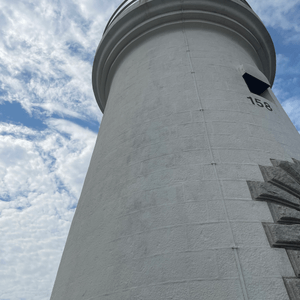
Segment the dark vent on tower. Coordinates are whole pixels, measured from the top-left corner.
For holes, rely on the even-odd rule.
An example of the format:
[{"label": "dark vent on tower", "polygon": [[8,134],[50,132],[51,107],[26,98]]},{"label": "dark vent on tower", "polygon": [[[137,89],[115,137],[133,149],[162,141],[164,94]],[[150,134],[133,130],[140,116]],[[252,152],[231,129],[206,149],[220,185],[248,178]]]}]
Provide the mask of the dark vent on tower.
[{"label": "dark vent on tower", "polygon": [[260,95],[266,91],[268,89],[269,85],[269,84],[266,83],[247,73],[246,72],[243,76],[244,79],[250,91],[250,92],[255,94]]}]

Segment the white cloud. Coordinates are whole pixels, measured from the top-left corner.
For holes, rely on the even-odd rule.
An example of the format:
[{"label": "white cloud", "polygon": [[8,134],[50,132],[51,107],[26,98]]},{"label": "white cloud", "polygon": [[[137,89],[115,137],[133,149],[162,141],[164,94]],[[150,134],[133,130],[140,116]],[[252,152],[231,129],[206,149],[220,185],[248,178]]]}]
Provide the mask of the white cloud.
[{"label": "white cloud", "polygon": [[58,1],[39,0],[15,1],[1,0],[0,5],[0,103],[17,101],[31,115],[39,114],[48,128],[41,132],[19,125],[0,123],[0,199],[5,200],[0,202],[0,299],[18,299],[43,300],[49,298],[69,228],[82,186],[96,138],[96,133],[73,123],[52,116],[69,117],[95,123],[101,121],[101,114],[93,95],[91,82],[92,60],[107,19],[113,8],[113,2],[97,1],[74,1],[70,0]]},{"label": "white cloud", "polygon": [[[85,18],[82,14],[82,8],[73,1],[30,1],[28,2],[3,0],[0,5],[3,22],[1,28],[2,38],[0,45],[0,66],[2,70],[0,74],[0,80],[2,87],[7,93],[1,101],[18,101],[29,113],[38,106],[45,110],[46,115],[57,113],[71,116],[75,113],[82,119],[90,118],[100,121],[101,114],[94,99],[91,83],[91,72],[93,56],[105,24],[104,16],[107,10],[102,8],[95,20]],[[59,109],[54,110],[54,104],[59,104]]]},{"label": "white cloud", "polygon": [[[300,108],[297,104],[297,101],[300,100],[298,96],[300,91],[300,73],[299,69],[300,65],[299,61],[294,59],[290,57],[286,53],[285,55],[280,53],[281,54],[277,54],[277,71],[275,83],[273,87],[273,90],[278,99],[287,107],[288,103],[294,103],[294,115],[296,110]],[[292,111],[286,110],[292,120],[296,126],[300,129],[298,122],[297,124],[297,119],[292,117]]]},{"label": "white cloud", "polygon": [[[48,123],[50,127],[57,130],[58,132],[68,134],[70,137],[70,142],[63,144],[63,147],[57,147],[52,150],[52,154],[56,159],[57,168],[56,171],[56,175],[60,177],[64,184],[76,199],[78,199],[82,186],[83,182],[94,146],[96,137],[96,134],[73,123],[67,121],[50,119]],[[46,151],[49,147],[49,142],[48,145],[44,145],[43,149]]]},{"label": "white cloud", "polygon": [[284,109],[289,116],[291,120],[299,131],[300,131],[300,98],[299,96],[297,97],[293,97],[286,100],[282,103],[282,105]]},{"label": "white cloud", "polygon": [[300,0],[288,0],[290,1],[282,0],[266,0],[262,1],[258,0],[247,0],[253,9],[259,16],[262,20],[266,26],[270,26],[275,28],[279,28],[285,30],[292,30],[296,32],[300,32],[299,16],[298,13],[300,6]]},{"label": "white cloud", "polygon": [[87,169],[93,147],[95,142],[96,134],[73,123],[64,120],[50,119],[47,131],[39,132],[21,126],[0,124],[1,137],[3,141],[0,145],[0,198],[7,201],[0,201],[0,299],[28,299],[37,300],[48,299],[50,294],[70,224]]}]

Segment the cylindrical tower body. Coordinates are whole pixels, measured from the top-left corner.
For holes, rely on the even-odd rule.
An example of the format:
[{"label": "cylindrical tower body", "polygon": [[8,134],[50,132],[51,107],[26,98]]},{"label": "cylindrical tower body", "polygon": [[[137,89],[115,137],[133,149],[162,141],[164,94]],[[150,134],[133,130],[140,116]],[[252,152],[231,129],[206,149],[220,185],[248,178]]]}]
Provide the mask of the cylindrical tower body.
[{"label": "cylindrical tower body", "polygon": [[[287,300],[293,297],[289,282],[282,279],[296,277],[294,269],[284,248],[297,249],[295,241],[291,247],[275,248],[264,228],[274,222],[268,203],[279,201],[255,201],[248,183],[267,181],[259,165],[276,169],[282,160],[297,165],[292,159],[300,159],[300,140],[299,135],[268,86],[273,84],[275,73],[275,51],[270,37],[260,20],[244,1],[224,0],[147,0],[138,1],[123,11],[107,28],[96,54],[93,72],[93,82],[96,98],[104,114],[94,152],[68,238],[52,294],[51,300],[127,300],[165,300],[169,299],[188,300]],[[273,168],[270,159],[278,160]],[[264,200],[260,194],[257,200]]]}]

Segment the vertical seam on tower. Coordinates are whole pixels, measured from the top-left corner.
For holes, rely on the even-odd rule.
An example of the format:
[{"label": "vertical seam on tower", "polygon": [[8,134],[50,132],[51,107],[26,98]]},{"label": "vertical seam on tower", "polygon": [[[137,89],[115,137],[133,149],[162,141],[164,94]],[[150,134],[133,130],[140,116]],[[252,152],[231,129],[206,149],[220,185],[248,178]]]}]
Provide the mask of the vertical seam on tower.
[{"label": "vertical seam on tower", "polygon": [[205,129],[206,137],[207,140],[213,167],[218,183],[222,198],[222,202],[227,224],[230,230],[231,235],[233,243],[232,250],[233,250],[236,263],[238,269],[239,277],[240,282],[243,294],[245,300],[249,299],[245,283],[244,275],[243,274],[239,257],[237,249],[238,248],[235,242],[234,236],[228,214],[227,208],[226,207],[223,186],[221,182],[216,168],[216,164],[214,160],[214,156],[211,144],[209,137],[207,124],[205,119],[205,115],[203,110],[203,106],[198,87],[195,72],[193,67],[188,40],[185,30],[185,24],[183,16],[183,7],[182,9],[182,29],[184,37],[187,50],[187,54],[190,65],[191,71],[193,78],[196,91],[198,100],[200,105],[200,109],[203,113],[203,117]]}]

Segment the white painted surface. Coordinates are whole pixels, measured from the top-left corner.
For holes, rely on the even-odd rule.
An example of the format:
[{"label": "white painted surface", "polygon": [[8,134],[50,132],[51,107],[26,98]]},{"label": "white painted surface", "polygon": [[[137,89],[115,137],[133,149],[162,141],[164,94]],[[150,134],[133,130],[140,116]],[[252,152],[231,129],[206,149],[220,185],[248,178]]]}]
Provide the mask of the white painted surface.
[{"label": "white painted surface", "polygon": [[[271,165],[269,158],[284,160],[300,159],[300,142],[299,135],[276,99],[272,102],[250,93],[239,71],[240,64],[249,64],[256,67],[259,61],[257,54],[242,37],[227,29],[212,25],[181,22],[175,25],[166,26],[152,32],[139,39],[126,49],[115,64],[115,70],[97,142],[66,246],[51,299],[56,300],[92,299],[121,300],[164,300],[168,299],[189,300],[289,300],[282,277],[295,277],[285,250],[270,248],[261,222],[273,222],[266,203],[252,201],[247,185],[246,180],[263,180],[258,165]],[[252,104],[249,95],[270,104],[273,111]]]}]

